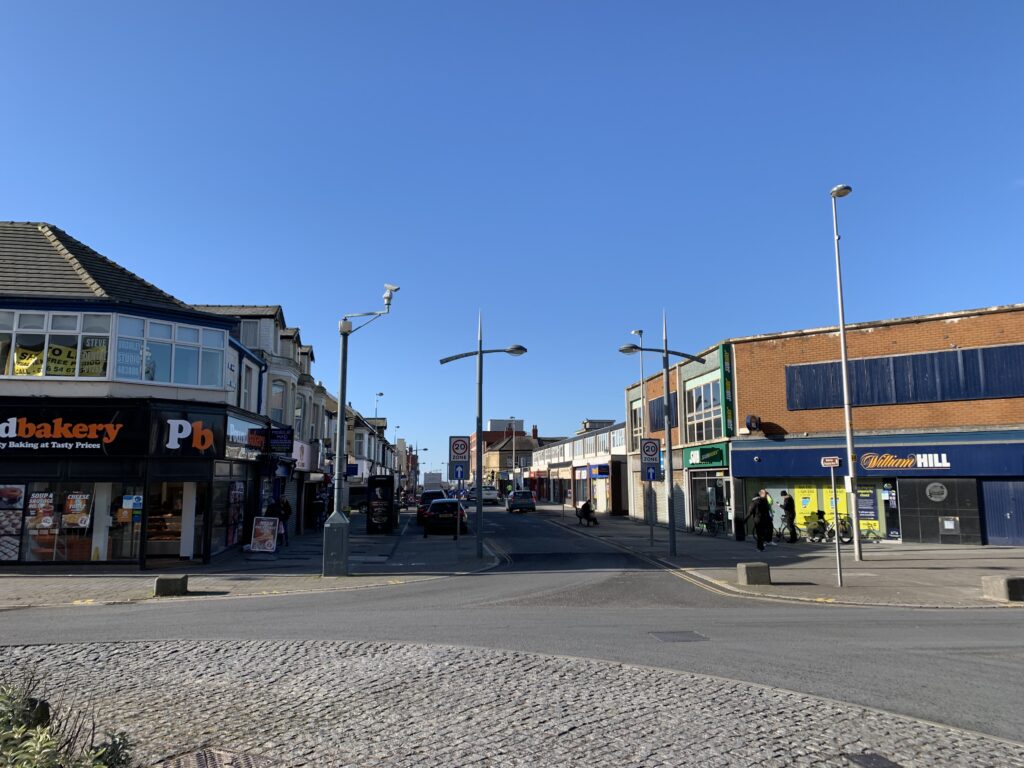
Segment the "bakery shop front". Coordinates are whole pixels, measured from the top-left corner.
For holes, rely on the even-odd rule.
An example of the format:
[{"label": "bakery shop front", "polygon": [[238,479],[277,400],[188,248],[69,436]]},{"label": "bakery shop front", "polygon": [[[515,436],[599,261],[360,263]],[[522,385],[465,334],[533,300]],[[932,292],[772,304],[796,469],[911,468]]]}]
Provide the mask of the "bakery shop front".
[{"label": "bakery shop front", "polygon": [[229,417],[233,427],[260,430],[259,422],[239,422],[226,406],[151,400],[78,399],[41,401],[2,399],[0,403],[0,566],[69,563],[120,564],[150,567],[187,560],[203,560],[240,542],[240,526],[248,504],[258,504],[258,452],[229,451],[226,435]]}]

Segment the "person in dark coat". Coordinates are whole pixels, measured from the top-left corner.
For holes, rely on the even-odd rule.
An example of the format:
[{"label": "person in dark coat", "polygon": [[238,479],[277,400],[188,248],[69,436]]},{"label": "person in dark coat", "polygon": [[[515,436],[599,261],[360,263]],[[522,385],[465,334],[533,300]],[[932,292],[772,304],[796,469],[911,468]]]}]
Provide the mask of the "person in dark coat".
[{"label": "person in dark coat", "polygon": [[781,506],[783,511],[784,521],[784,529],[786,533],[788,543],[796,543],[797,539],[795,524],[795,516],[796,514],[794,498],[787,493],[784,489],[781,494]]},{"label": "person in dark coat", "polygon": [[752,520],[757,547],[758,551],[764,551],[766,542],[771,541],[773,529],[771,508],[767,498],[767,492],[764,488],[751,500],[747,515],[747,520]]}]

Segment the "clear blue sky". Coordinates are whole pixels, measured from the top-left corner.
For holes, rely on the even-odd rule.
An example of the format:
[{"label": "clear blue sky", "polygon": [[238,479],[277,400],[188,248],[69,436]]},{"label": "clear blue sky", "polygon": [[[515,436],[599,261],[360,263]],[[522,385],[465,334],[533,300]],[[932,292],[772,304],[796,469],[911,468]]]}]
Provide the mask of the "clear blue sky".
[{"label": "clear blue sky", "polygon": [[317,354],[315,375],[336,388],[338,316],[378,308],[384,281],[402,285],[390,316],[352,337],[348,399],[372,414],[374,391],[384,391],[380,411],[440,463],[447,435],[472,431],[476,395],[472,360],[440,368],[438,358],[473,348],[479,307],[483,307],[486,345],[525,344],[525,357],[490,356],[486,368],[485,418],[521,417],[545,434],[570,434],[583,418],[624,418],[623,387],[637,376],[637,360],[616,353],[637,326],[659,343],[661,310],[667,309],[671,346],[693,352],[730,336],[833,324],[836,316],[829,189],[838,182],[854,185],[841,207],[848,320],[869,320],[1021,301],[1024,194],[1024,4],[1018,2],[714,3],[527,0],[291,3],[219,2],[74,2],[7,3],[0,32],[4,103],[0,125],[0,219],[51,221],[179,298],[196,303],[279,303]]}]

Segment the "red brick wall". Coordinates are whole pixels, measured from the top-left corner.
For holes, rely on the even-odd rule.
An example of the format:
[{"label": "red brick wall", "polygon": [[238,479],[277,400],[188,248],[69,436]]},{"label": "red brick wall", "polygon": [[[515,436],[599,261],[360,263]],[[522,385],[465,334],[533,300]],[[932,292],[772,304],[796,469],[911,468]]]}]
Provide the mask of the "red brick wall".
[{"label": "red brick wall", "polygon": [[[785,365],[840,360],[839,332],[823,333],[734,343],[737,387],[737,422],[742,427],[747,415],[761,416],[764,433],[843,432],[843,408],[812,410],[788,411],[786,406]],[[884,325],[846,331],[849,359],[1005,344],[1024,343],[1024,309],[987,314]],[[1015,398],[901,405],[854,407],[853,422],[855,430],[881,430],[1010,425],[1024,425],[1024,398]]]}]

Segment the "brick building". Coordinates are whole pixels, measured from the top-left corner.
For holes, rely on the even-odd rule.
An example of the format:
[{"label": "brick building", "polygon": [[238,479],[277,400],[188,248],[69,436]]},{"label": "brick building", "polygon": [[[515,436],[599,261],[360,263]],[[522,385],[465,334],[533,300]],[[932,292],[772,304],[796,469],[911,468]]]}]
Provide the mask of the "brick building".
[{"label": "brick building", "polygon": [[[847,335],[861,530],[869,539],[956,543],[1024,545],[1024,304],[848,325]],[[701,353],[708,362],[677,364],[670,373],[674,418],[672,434],[676,473],[673,483],[678,527],[692,527],[712,511],[729,520],[744,512],[748,500],[763,486],[778,500],[783,489],[796,496],[799,525],[807,524],[821,510],[831,517],[833,505],[828,471],[819,466],[822,456],[845,456],[842,384],[837,327],[831,327],[730,339]],[[662,523],[667,520],[663,483],[642,484],[637,453],[641,432],[665,442],[661,373],[647,378],[642,397],[639,382],[626,388],[633,516],[643,517],[643,495],[650,510]],[[841,514],[847,514],[847,501],[841,492],[836,502]]]}]

